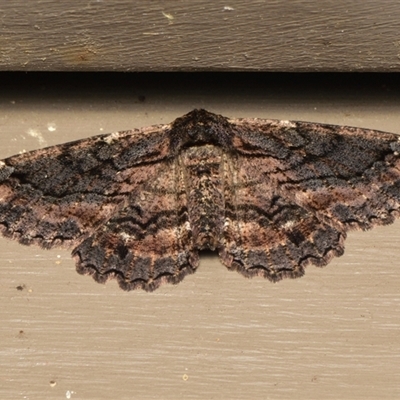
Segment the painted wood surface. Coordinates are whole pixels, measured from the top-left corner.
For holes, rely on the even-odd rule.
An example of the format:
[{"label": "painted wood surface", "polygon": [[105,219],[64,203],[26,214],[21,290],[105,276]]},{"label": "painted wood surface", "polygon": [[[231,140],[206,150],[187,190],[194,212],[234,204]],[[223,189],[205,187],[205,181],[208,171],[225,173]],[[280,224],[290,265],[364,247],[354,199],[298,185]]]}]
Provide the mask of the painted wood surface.
[{"label": "painted wood surface", "polygon": [[[400,227],[398,223],[366,232],[350,232],[346,244],[346,253],[323,269],[309,267],[304,278],[274,284],[262,279],[249,280],[229,271],[211,254],[203,255],[198,272],[176,286],[166,286],[153,293],[122,291],[112,282],[104,286],[77,274],[68,251],[46,251],[0,238],[0,399],[178,399],[266,399],[392,399],[400,397],[400,245]],[[242,75],[138,75],[85,76],[79,86],[76,76],[0,76],[0,157],[97,134],[170,121],[195,107],[201,107],[229,116],[295,119],[360,126],[400,133],[399,84],[393,75],[384,77],[310,77]]]}]

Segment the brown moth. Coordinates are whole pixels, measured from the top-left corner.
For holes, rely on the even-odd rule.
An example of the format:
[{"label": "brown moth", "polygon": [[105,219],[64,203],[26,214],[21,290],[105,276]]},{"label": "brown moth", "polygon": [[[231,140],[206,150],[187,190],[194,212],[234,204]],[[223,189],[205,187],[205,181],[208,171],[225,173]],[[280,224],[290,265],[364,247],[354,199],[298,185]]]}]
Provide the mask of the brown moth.
[{"label": "brown moth", "polygon": [[123,290],[141,289],[152,291],[165,282],[176,283],[197,269],[201,249],[217,250],[224,265],[248,277],[261,276],[276,282],[285,277],[295,278],[303,275],[306,264],[325,265],[334,257],[342,255],[347,231],[353,229],[368,229],[374,226],[392,223],[399,215],[400,199],[400,144],[398,135],[371,130],[306,122],[254,119],[231,119],[199,109],[194,110],[171,123],[98,136],[13,156],[0,162],[0,225],[2,234],[27,245],[37,244],[44,248],[72,247],[78,273],[91,275],[99,283],[115,277]]}]

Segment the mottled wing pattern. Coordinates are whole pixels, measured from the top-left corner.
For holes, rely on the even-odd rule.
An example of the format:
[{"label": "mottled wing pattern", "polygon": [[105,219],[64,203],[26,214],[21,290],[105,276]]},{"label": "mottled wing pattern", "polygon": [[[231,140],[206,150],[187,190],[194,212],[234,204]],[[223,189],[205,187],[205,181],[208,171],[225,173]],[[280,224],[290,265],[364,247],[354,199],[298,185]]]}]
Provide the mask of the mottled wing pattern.
[{"label": "mottled wing pattern", "polygon": [[127,199],[126,205],[113,215],[106,223],[74,249],[73,255],[77,263],[77,269],[79,273],[92,275],[96,281],[102,283],[113,277],[117,279],[120,287],[126,290],[141,288],[151,292],[163,283],[179,283],[186,275],[194,272],[198,265],[198,255],[193,250],[190,232],[186,225],[185,202],[184,191],[178,192],[179,184],[177,167],[174,159],[161,162],[147,164],[122,173],[127,175],[127,179],[141,176],[142,182],[135,182]]},{"label": "mottled wing pattern", "polygon": [[186,252],[190,238],[188,238],[184,248],[180,238],[185,237],[184,217],[179,215],[180,207],[173,167],[175,159],[171,157],[169,126],[165,125],[95,137],[18,155],[3,160],[0,166],[0,227],[3,235],[25,244],[37,244],[44,248],[77,246],[73,252],[79,273],[92,275],[97,281],[102,282],[114,277],[124,289],[141,288],[152,291],[163,282],[178,282],[185,275],[194,271],[199,261]]},{"label": "mottled wing pattern", "polygon": [[349,229],[368,229],[375,225],[391,223],[399,215],[400,200],[399,137],[393,134],[355,128],[299,122],[253,119],[229,119],[203,110],[195,110],[169,124],[99,136],[10,157],[0,162],[0,229],[2,234],[25,244],[37,244],[45,248],[72,247],[79,273],[90,275],[100,283],[114,277],[124,290],[140,288],[151,292],[164,282],[177,283],[198,267],[199,252],[203,249],[218,250],[223,263],[248,277],[259,275],[274,281],[287,277],[301,277],[308,262],[321,266],[343,253],[346,233]]},{"label": "mottled wing pattern", "polygon": [[369,229],[375,225],[390,224],[399,215],[400,199],[400,151],[399,136],[392,134],[363,129],[310,123],[255,119],[230,120],[234,126],[233,145],[236,151],[234,172],[236,183],[234,193],[227,206],[233,228],[227,234],[221,256],[225,264],[247,276],[262,275],[274,281],[287,277],[297,277],[304,274],[304,268],[309,262],[318,266],[326,265],[333,257],[343,254],[346,231],[353,229]]}]

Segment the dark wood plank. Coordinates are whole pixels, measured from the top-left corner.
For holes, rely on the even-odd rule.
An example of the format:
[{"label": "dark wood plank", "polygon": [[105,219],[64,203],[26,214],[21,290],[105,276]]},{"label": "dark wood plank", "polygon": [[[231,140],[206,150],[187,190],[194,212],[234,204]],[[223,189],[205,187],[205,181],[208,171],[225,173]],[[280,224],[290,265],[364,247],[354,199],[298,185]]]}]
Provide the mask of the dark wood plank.
[{"label": "dark wood plank", "polygon": [[1,8],[0,70],[34,70],[57,71],[84,70],[99,71],[170,71],[218,70],[303,71],[399,71],[400,42],[398,38],[400,27],[400,9],[397,2],[392,0],[355,2],[325,0],[313,2],[303,0],[285,1],[271,1],[255,0],[244,2],[239,0],[210,2],[205,0],[164,2],[160,0],[135,2],[124,0],[109,2],[92,1],[88,2],[77,1],[61,2],[35,0],[28,3],[20,1],[4,2]]}]

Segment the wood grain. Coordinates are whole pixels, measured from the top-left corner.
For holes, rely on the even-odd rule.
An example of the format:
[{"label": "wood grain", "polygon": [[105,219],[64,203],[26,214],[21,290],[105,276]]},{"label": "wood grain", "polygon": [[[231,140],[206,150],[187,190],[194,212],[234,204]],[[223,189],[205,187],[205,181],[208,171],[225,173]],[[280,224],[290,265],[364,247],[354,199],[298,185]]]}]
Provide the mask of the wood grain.
[{"label": "wood grain", "polygon": [[[400,348],[399,255],[400,227],[398,223],[366,232],[349,232],[344,256],[336,259],[323,269],[308,266],[305,277],[273,284],[263,279],[246,280],[237,273],[229,272],[213,255],[203,254],[199,270],[177,286],[166,286],[153,293],[121,291],[114,282],[103,286],[77,274],[68,252],[44,251],[0,238],[0,398],[13,400],[23,398],[70,399],[169,399],[242,398],[305,399],[391,399],[400,397]],[[398,85],[389,77],[374,85],[356,78],[337,86],[336,91],[329,90],[329,78],[314,85],[301,76],[299,83],[289,77],[253,82],[250,76],[228,75],[225,86],[195,75],[180,88],[172,82],[156,90],[152,86],[156,77],[147,80],[139,74],[133,83],[128,77],[113,82],[99,77],[90,92],[73,86],[74,77],[60,76],[57,82],[35,76],[22,79],[23,84],[6,86],[0,93],[0,158],[22,151],[97,134],[170,121],[195,107],[205,107],[224,115],[305,120],[360,126],[400,133],[399,98]],[[146,96],[146,102],[138,102],[132,88]],[[233,79],[238,86],[233,89],[228,83]],[[156,78],[168,83],[168,76]],[[297,90],[304,84],[309,90]]]},{"label": "wood grain", "polygon": [[65,2],[33,0],[27,8],[24,1],[5,2],[1,7],[0,70],[47,71],[212,71],[220,70],[229,71],[247,70],[252,71],[399,71],[400,42],[398,36],[400,25],[400,9],[396,1],[335,2],[323,0],[316,3],[303,0],[285,1],[270,1],[256,0],[245,2],[238,0],[209,2],[205,0],[133,2],[126,0],[107,2],[95,1],[87,2],[73,1]]}]

